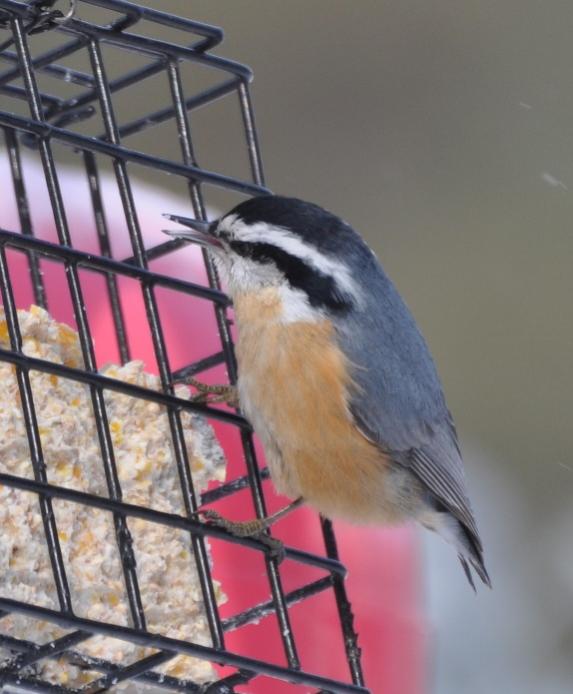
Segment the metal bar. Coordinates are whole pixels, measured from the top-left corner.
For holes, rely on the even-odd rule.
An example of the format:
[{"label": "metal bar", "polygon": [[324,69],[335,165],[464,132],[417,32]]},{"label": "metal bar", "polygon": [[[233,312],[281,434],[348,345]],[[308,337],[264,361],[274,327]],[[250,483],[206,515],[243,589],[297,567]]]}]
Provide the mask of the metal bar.
[{"label": "metal bar", "polygon": [[1,685],[14,685],[19,694],[23,692],[30,692],[34,694],[83,694],[82,690],[74,688],[72,689],[58,685],[54,685],[47,682],[35,679],[35,678],[19,674],[5,673],[0,678]]},{"label": "metal bar", "polygon": [[253,180],[261,185],[264,185],[264,177],[262,161],[256,133],[254,114],[247,81],[243,79],[239,85],[238,93],[245,134],[247,142]]},{"label": "metal bar", "polygon": [[209,40],[209,43],[204,46],[203,51],[213,47],[221,42],[223,38],[223,32],[219,27],[205,23],[174,15],[137,4],[124,0],[83,0],[85,3],[112,10],[135,14],[138,18],[143,19],[176,29],[198,34]]},{"label": "metal bar", "polygon": [[[48,643],[41,648],[16,657],[16,658],[2,666],[6,670],[12,670],[18,667],[23,667],[51,655],[55,655],[89,638],[92,634],[82,631],[78,631],[67,635],[56,641]],[[267,601],[242,612],[230,618],[223,620],[222,624],[225,631],[231,631],[250,623],[257,622],[275,611],[274,601]],[[173,658],[177,654],[171,653],[160,653],[152,657],[158,660],[150,661],[151,664],[135,669],[133,665],[123,669],[119,676],[115,671],[102,680],[98,680],[97,689],[117,683],[165,662]],[[333,576],[328,576],[288,593],[285,597],[289,607],[305,599],[333,586]],[[144,661],[138,661],[139,666]],[[91,685],[88,691],[92,691]]]},{"label": "metal bar", "polygon": [[225,359],[225,354],[221,351],[214,354],[210,355],[176,371],[172,372],[172,380],[175,382],[182,381],[186,378],[224,363]]},{"label": "metal bar", "polygon": [[[33,471],[35,480],[46,484],[48,480],[34,404],[32,389],[28,370],[26,364],[21,364],[15,369]],[[39,503],[58,600],[62,612],[72,612],[72,603],[51,500],[40,493]],[[0,247],[0,286],[6,322],[12,350],[22,356],[22,341],[4,247]]]},{"label": "metal bar", "polygon": [[[300,664],[290,623],[289,613],[280,580],[280,576],[276,565],[271,559],[267,559],[267,566],[271,582],[271,589],[276,605],[276,612],[289,664],[293,668],[299,668]],[[264,175],[260,158],[258,145],[255,135],[254,119],[245,80],[239,93],[245,133],[247,139],[253,180],[260,186],[264,186]],[[256,458],[252,435],[243,431],[241,434],[248,474],[250,478],[250,486],[258,518],[266,517],[266,509],[260,472]],[[229,376],[232,383],[236,382],[237,374],[237,367],[231,340],[229,325],[224,327],[226,343],[230,352],[228,363]]]},{"label": "metal bar", "polygon": [[[190,518],[149,508],[118,501],[71,489],[16,476],[0,473],[0,483],[11,487],[100,509],[107,511],[121,513],[125,515],[183,530],[201,536],[207,536],[241,545],[256,550],[268,553],[269,549],[265,544],[253,538],[236,536],[219,527]],[[338,561],[316,555],[291,547],[285,546],[285,558],[322,569],[342,576],[346,576],[346,568]]]},{"label": "metal bar", "polygon": [[[160,59],[144,67],[130,72],[109,82],[109,89],[111,94],[137,83],[162,71],[165,67],[165,59]],[[46,114],[48,118],[52,118],[60,112],[69,112],[77,110],[97,100],[97,94],[92,89],[70,99],[64,100],[58,100],[58,104]],[[220,85],[204,91],[190,98],[188,108],[195,108],[215,100],[227,93],[231,84],[237,84],[237,78],[235,77]],[[121,137],[138,132],[145,126],[148,117],[153,124],[160,123],[174,115],[163,109],[142,119],[138,119],[119,127],[119,133]],[[84,38],[82,44],[88,41]]]},{"label": "metal bar", "polygon": [[[245,475],[214,489],[204,492],[201,496],[202,500],[202,504],[208,504],[230,495],[248,487],[250,483],[250,479],[248,475]],[[261,479],[268,479],[270,476],[268,468],[266,467],[260,470]]]},{"label": "metal bar", "polygon": [[[52,65],[54,61],[68,56],[81,49],[87,42],[86,38],[80,37],[80,38],[58,46],[42,54],[31,60],[32,69],[45,71],[47,74],[56,75],[64,77],[64,72],[68,69],[61,66]],[[0,87],[3,87],[13,80],[19,79],[21,75],[20,68],[16,68],[0,73]],[[17,53],[2,51],[2,58],[7,61],[13,63],[18,64],[18,58]],[[65,81],[71,81],[81,74],[84,80],[82,84],[88,84],[87,77],[84,73],[76,73],[76,71],[70,71],[70,77]]]},{"label": "metal bar", "polygon": [[[273,599],[275,603],[276,613],[288,663],[291,668],[296,669],[301,667],[292,629],[290,623],[290,619],[277,563],[267,556],[266,561]],[[262,477],[258,464],[253,440],[252,433],[244,431],[241,436],[247,471],[250,481],[250,488],[257,517],[262,518],[268,515],[262,486]],[[249,124],[254,127],[254,121],[245,117],[244,122],[251,155],[252,176],[254,181],[263,188],[264,178],[262,166],[256,166],[256,162],[261,160],[258,154],[258,144],[249,131]],[[222,327],[223,344],[227,351],[227,366],[231,383],[237,383],[237,366],[229,324],[227,320]]]},{"label": "metal bar", "polygon": [[[147,78],[156,74],[165,68],[165,61],[161,59],[149,64],[143,67],[129,72],[109,82],[108,86],[111,94],[138,83]],[[92,89],[62,103],[62,111],[74,110],[97,101],[97,93]],[[86,43],[88,39],[83,39]]]},{"label": "metal bar", "polygon": [[[119,514],[114,514],[114,522],[131,617],[136,628],[145,630],[145,616],[139,588],[131,537],[125,518]],[[107,416],[103,392],[97,385],[91,384],[90,391],[94,418],[109,495],[112,499],[121,500],[122,493],[115,461],[115,456]],[[96,372],[95,356],[77,266],[65,261],[66,276],[72,302],[85,368],[89,372]],[[39,143],[40,156],[47,184],[59,241],[62,245],[71,246],[71,240],[56,169],[49,142],[43,139]],[[30,65],[30,56],[26,37],[20,19],[13,19],[12,27],[25,86],[29,94],[29,104],[32,117],[38,121],[44,120],[34,73]]]},{"label": "metal bar", "polygon": [[75,631],[57,639],[49,642],[38,648],[35,648],[20,654],[9,661],[2,663],[0,670],[0,678],[3,671],[16,671],[33,664],[47,657],[53,657],[58,655],[72,647],[87,640],[92,637],[91,633],[84,631]]},{"label": "metal bar", "polygon": [[[119,127],[119,136],[124,137],[143,131],[145,128],[162,123],[172,118],[176,110],[172,107],[167,107],[127,123]],[[206,104],[211,103],[236,89],[238,83],[235,77],[219,85],[201,92],[185,100],[185,109],[188,111],[198,108]]]},{"label": "metal bar", "polygon": [[[265,558],[267,571],[286,658],[290,667],[299,669],[300,665],[277,563],[267,555]],[[168,75],[184,163],[188,166],[196,166],[196,159],[193,151],[190,127],[179,69],[178,61],[170,60],[168,67]],[[235,366],[235,361],[227,316],[222,308],[215,307],[215,315],[220,335],[227,358],[227,366],[230,377]],[[206,213],[199,186],[194,182],[190,182],[190,195],[196,217],[206,220]],[[256,485],[255,469],[258,470],[249,434],[242,432],[243,446],[248,466],[250,461],[250,473]],[[210,255],[203,249],[203,258],[206,268],[210,286],[218,288],[219,284],[216,268]],[[258,496],[255,494],[255,508],[259,517],[266,516],[266,510],[262,491]]]},{"label": "metal bar", "polygon": [[19,2],[15,0],[0,0],[0,9],[4,9],[10,13],[20,18],[29,18],[34,9],[33,5],[30,3]]},{"label": "metal bar", "polygon": [[[364,679],[361,664],[361,651],[358,645],[358,637],[354,627],[354,618],[351,606],[347,596],[343,576],[333,576],[334,591],[344,638],[344,645],[353,683],[359,686],[364,686]],[[321,517],[321,523],[327,556],[337,561],[339,560],[337,545],[331,520]]]},{"label": "metal bar", "polygon": [[[81,86],[93,86],[93,80],[92,76],[86,73],[59,65],[49,64],[41,68],[42,72],[44,72],[52,78],[61,80],[69,84],[73,84]],[[84,46],[85,40],[80,42],[74,42]],[[34,69],[38,69],[36,65]]]},{"label": "metal bar", "polygon": [[[1,43],[0,44],[0,57],[4,51],[8,48],[13,45],[14,41],[12,37]],[[2,20],[5,22],[8,20]]]},{"label": "metal bar", "polygon": [[[6,146],[8,153],[14,190],[22,234],[26,236],[33,236],[33,232],[27,193],[23,173],[19,148],[17,138],[13,130],[7,128],[4,130]],[[40,267],[39,259],[34,251],[26,250],[35,303],[43,308],[47,308],[47,299]]]},{"label": "metal bar", "polygon": [[[301,667],[290,622],[289,614],[277,564],[272,559],[267,558],[267,568],[278,621],[289,666],[295,669]],[[254,128],[254,120],[245,80],[240,85],[240,97],[245,133],[247,139],[253,180],[262,187],[264,186],[264,175]],[[250,480],[250,486],[257,517],[261,518],[267,515],[261,476],[257,461],[252,434],[242,431],[241,436],[247,469]],[[227,366],[231,382],[235,384],[237,377],[237,366],[228,321],[222,328],[223,342],[228,352]]]},{"label": "metal bar", "polygon": [[[121,31],[114,25],[103,27],[72,18],[58,28],[62,32],[82,35],[150,54],[182,58],[208,64],[217,69],[227,71],[247,79],[252,78],[252,73],[248,67],[233,61],[206,54],[204,53],[222,40],[222,33],[219,28],[174,16],[127,2],[100,0],[82,0],[94,5],[128,13],[151,21],[206,36],[205,40],[188,48],[171,43],[128,33],[124,24]],[[0,9],[5,9],[21,19],[29,16],[29,6],[13,0],[0,0]]]},{"label": "metal bar", "polygon": [[[214,648],[224,648],[224,640],[213,582],[211,578],[209,560],[203,538],[192,534],[191,539],[196,568],[200,581],[205,611]],[[168,408],[167,412],[170,426],[174,454],[176,461],[186,513],[190,516],[197,511],[198,505],[182,429],[180,414],[176,409]],[[143,297],[163,391],[170,393],[173,389],[171,381],[169,363],[153,287],[142,283]],[[126,221],[134,255],[140,266],[145,267],[144,246],[125,162],[116,158],[114,162],[115,174],[125,213]],[[95,40],[91,40],[89,46],[90,59],[97,86],[99,103],[102,111],[107,137],[114,144],[119,145],[119,136],[99,45]]]},{"label": "metal bar", "polygon": [[205,690],[204,694],[231,694],[235,691],[234,687],[240,685],[250,682],[256,675],[256,673],[242,669],[236,673],[210,684]]},{"label": "metal bar", "polygon": [[177,653],[169,651],[162,651],[146,657],[131,664],[114,673],[110,673],[89,684],[83,691],[87,694],[93,694],[106,691],[110,688],[124,681],[146,672],[151,669],[162,665],[176,657]]},{"label": "metal bar", "polygon": [[135,265],[98,256],[71,248],[32,237],[26,236],[0,228],[0,244],[23,249],[37,250],[39,254],[49,256],[63,262],[67,261],[72,262],[79,266],[104,273],[117,274],[136,279],[151,285],[158,285],[192,295],[196,297],[224,305],[229,305],[230,301],[226,295],[219,291],[213,289],[165,275],[161,275]]},{"label": "metal bar", "polygon": [[[189,244],[188,242],[182,239],[171,239],[145,250],[143,254],[146,263],[164,256]],[[134,256],[130,256],[121,260],[121,262],[137,266],[137,260]]]},{"label": "metal bar", "polygon": [[[186,60],[219,70],[233,74],[248,81],[252,80],[252,71],[245,65],[191,48],[189,48],[164,41],[126,32],[118,32],[109,27],[104,27],[88,23],[78,19],[71,19],[59,28],[62,32],[74,35],[80,34],[95,40],[143,53],[164,58]],[[0,7],[7,1],[0,0]]]},{"label": "metal bar", "polygon": [[0,112],[0,124],[36,135],[39,139],[44,141],[52,139],[77,148],[109,156],[115,159],[134,163],[173,175],[177,175],[188,179],[200,181],[249,195],[262,195],[271,192],[266,188],[213,172],[172,162],[168,160],[73,132],[57,127],[46,122],[40,122],[4,112]]},{"label": "metal bar", "polygon": [[[90,152],[83,152],[83,158],[87,176],[99,243],[100,253],[103,257],[112,258],[112,252],[105,212],[100,186],[97,164],[94,154]],[[128,362],[130,358],[130,354],[124,317],[116,276],[110,273],[106,273],[106,283],[109,301],[111,306],[117,344],[122,364]]]},{"label": "metal bar", "polygon": [[[159,60],[143,67],[132,71],[114,80],[111,80],[109,84],[110,93],[114,93],[122,89],[138,83],[144,79],[160,72],[164,67],[164,60]],[[73,98],[62,103],[61,110],[66,111],[80,108],[97,101],[97,94],[93,88]],[[83,38],[83,42],[87,43],[88,39]],[[55,115],[55,113],[51,113],[50,116]]]},{"label": "metal bar", "polygon": [[[49,649],[42,657],[60,660],[63,656],[72,664],[81,668],[104,672],[109,675],[113,687],[113,680],[121,681],[127,679],[125,671],[129,668],[129,679],[157,685],[162,689],[170,689],[191,694],[207,694],[207,692],[233,692],[232,687],[241,684],[247,683],[256,676],[254,672],[242,669],[237,672],[208,685],[199,685],[163,674],[149,671],[148,665],[139,660],[136,664],[142,664],[136,669],[128,665],[125,669],[116,664],[71,650],[63,653],[59,650],[54,651],[51,647],[52,642],[41,647],[31,642],[0,634],[0,645],[10,650],[17,651],[23,656],[31,657],[40,650]],[[76,635],[88,633],[83,631],[73,631],[59,641],[66,639],[70,641]],[[80,690],[85,694],[92,689],[93,683]],[[161,662],[155,662],[151,667],[157,667]],[[0,683],[4,672],[0,669]],[[97,691],[102,691],[100,686]],[[66,688],[66,692],[72,691]]]},{"label": "metal bar", "polygon": [[[54,655],[47,653],[46,658],[60,660],[64,658],[71,664],[85,670],[87,669],[105,673],[118,673],[122,671],[121,666],[102,659],[92,657],[77,651],[69,650],[61,654]],[[158,673],[148,671],[130,676],[132,679],[151,684],[158,685],[162,688],[192,694],[202,694],[201,689],[202,685],[198,685],[180,680],[180,679]],[[30,654],[38,650],[37,644],[0,633],[0,645],[7,649],[26,654]],[[75,634],[87,632],[73,631],[70,635]],[[72,691],[66,688],[66,692]]]},{"label": "metal bar", "polygon": [[139,645],[166,651],[172,651],[206,660],[247,670],[295,684],[305,685],[327,690],[336,694],[371,694],[365,687],[345,683],[302,670],[298,670],[269,663],[261,660],[198,644],[188,642],[154,633],[142,633],[135,629],[115,624],[103,623],[73,615],[63,614],[56,610],[0,597],[0,608],[14,613],[45,620],[65,628],[73,628],[122,640]]},{"label": "metal bar", "polygon": [[36,370],[41,372],[52,373],[58,376],[122,393],[137,398],[151,401],[165,406],[193,412],[250,430],[250,425],[242,416],[229,412],[209,407],[166,393],[149,389],[117,379],[110,378],[95,372],[89,372],[49,361],[27,356],[17,352],[0,348],[0,361],[5,361],[19,366],[27,370]]},{"label": "metal bar", "polygon": [[[27,94],[25,89],[16,85],[6,85],[0,89],[0,94],[4,94],[17,99],[27,101]],[[56,107],[63,102],[62,100],[52,95],[41,92],[40,97],[42,102],[51,107]]]},{"label": "metal bar", "polygon": [[[229,618],[223,620],[223,627],[225,631],[231,631],[247,624],[260,621],[263,618],[275,612],[275,606],[272,600],[255,606]],[[307,598],[317,594],[333,586],[333,577],[329,575],[314,582],[292,591],[285,595],[286,602],[289,607]]]}]

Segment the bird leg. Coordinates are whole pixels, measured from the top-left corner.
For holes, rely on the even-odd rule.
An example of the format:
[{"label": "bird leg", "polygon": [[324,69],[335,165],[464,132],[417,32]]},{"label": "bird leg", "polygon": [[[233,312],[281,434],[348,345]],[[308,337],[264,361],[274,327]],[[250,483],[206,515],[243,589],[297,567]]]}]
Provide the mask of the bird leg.
[{"label": "bird leg", "polygon": [[201,510],[197,511],[197,515],[203,516],[208,523],[217,527],[221,527],[231,534],[237,537],[252,537],[257,539],[269,547],[271,551],[271,555],[280,560],[284,557],[284,547],[282,542],[276,538],[270,537],[265,531],[269,528],[276,522],[304,503],[304,499],[300,497],[294,501],[271,515],[263,518],[246,521],[232,521],[221,516],[218,512],[211,509]]},{"label": "bird leg", "polygon": [[239,404],[236,386],[232,385],[211,385],[205,384],[191,377],[186,377],[181,381],[197,389],[198,393],[191,397],[192,402],[211,404],[218,403],[225,403],[232,407],[237,408]]}]

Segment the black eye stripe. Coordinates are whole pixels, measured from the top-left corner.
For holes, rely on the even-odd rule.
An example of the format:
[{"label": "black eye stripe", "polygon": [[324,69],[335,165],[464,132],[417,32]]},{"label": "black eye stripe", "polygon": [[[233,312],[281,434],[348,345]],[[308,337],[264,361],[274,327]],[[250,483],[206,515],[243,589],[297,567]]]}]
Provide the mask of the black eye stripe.
[{"label": "black eye stripe", "polygon": [[340,290],[332,277],[324,274],[304,261],[273,245],[259,242],[255,243],[235,240],[228,240],[230,248],[237,254],[261,263],[273,262],[276,266],[285,276],[290,285],[305,292],[309,299],[309,303],[316,308],[326,307],[335,311],[346,311],[352,306],[351,298]]}]

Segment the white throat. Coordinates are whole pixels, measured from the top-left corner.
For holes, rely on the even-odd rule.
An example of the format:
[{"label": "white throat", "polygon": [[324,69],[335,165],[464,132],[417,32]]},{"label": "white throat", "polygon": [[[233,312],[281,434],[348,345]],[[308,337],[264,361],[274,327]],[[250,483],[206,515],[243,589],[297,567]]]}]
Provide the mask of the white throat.
[{"label": "white throat", "polygon": [[[324,318],[326,311],[312,306],[306,292],[290,285],[285,276],[273,262],[264,263],[231,251],[215,250],[215,258],[230,297],[235,300],[240,295],[254,294],[269,288],[275,289],[281,299],[282,309],[279,320],[286,323],[301,322],[313,322]],[[253,244],[259,243],[273,246],[298,259],[325,276],[332,277],[342,293],[347,294],[355,304],[362,304],[361,293],[346,265],[322,253],[311,245],[307,244],[288,230],[261,222],[249,225],[235,215],[224,217],[219,224],[219,230],[235,241]]]},{"label": "white throat", "polygon": [[272,265],[266,266],[262,269],[260,264],[256,264],[247,259],[240,258],[233,261],[219,253],[216,257],[216,262],[224,282],[224,287],[231,298],[235,300],[240,296],[259,294],[264,296],[268,288],[274,290],[269,296],[279,297],[281,304],[281,311],[272,319],[282,323],[313,322],[324,318],[324,312],[310,305],[308,296],[304,291],[291,287],[278,270]]}]

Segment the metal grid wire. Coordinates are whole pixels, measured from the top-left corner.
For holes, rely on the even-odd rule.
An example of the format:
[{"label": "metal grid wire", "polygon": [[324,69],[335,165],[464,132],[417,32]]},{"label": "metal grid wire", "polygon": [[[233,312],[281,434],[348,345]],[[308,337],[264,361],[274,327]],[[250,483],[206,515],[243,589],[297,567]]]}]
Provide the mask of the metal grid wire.
[{"label": "metal grid wire", "polygon": [[[18,208],[20,230],[0,229],[0,284],[11,349],[0,349],[0,360],[12,364],[16,373],[34,474],[33,479],[0,473],[0,484],[37,495],[60,609],[51,609],[0,597],[0,620],[12,613],[56,624],[67,630],[68,634],[44,645],[0,635],[0,645],[14,654],[0,669],[0,684],[28,692],[99,692],[128,679],[180,692],[229,692],[262,674],[323,692],[365,692],[351,610],[343,585],[345,570],[339,561],[331,522],[322,520],[325,557],[286,546],[287,559],[323,569],[325,576],[294,591],[284,592],[277,561],[258,540],[230,537],[224,530],[197,522],[193,514],[198,507],[249,487],[258,518],[267,514],[262,482],[267,473],[257,463],[250,427],[240,415],[188,402],[174,395],[173,382],[223,363],[233,383],[237,373],[224,293],[220,292],[213,261],[204,253],[208,287],[150,271],[149,262],[181,247],[181,242],[174,239],[146,249],[138,220],[128,166],[132,164],[170,174],[186,184],[194,216],[206,219],[205,191],[216,187],[246,195],[266,193],[249,94],[250,71],[247,67],[209,53],[223,39],[220,29],[119,0],[78,0],[73,15],[63,18],[66,5],[52,0],[30,1],[0,0],[0,117]],[[137,518],[190,532],[212,644],[208,647],[148,632],[129,528],[128,518]],[[171,514],[123,502],[104,399],[107,389],[165,406],[185,505],[185,515]],[[29,377],[31,369],[84,383],[89,388],[109,494],[103,497],[49,484]],[[76,616],[53,512],[54,499],[105,510],[113,515],[130,613],[130,626],[121,626]],[[98,374],[79,271],[86,268],[104,277],[121,361],[130,360],[129,338],[117,278],[131,278],[140,284],[162,388],[160,393]],[[64,267],[85,367],[77,369],[24,355],[6,249],[16,249],[26,255],[36,304],[47,308],[51,298],[43,280],[39,258],[48,258]],[[180,416],[186,409],[238,426],[246,464],[246,475],[197,496],[187,461]],[[352,684],[302,671],[289,615],[290,606],[325,590],[334,592]],[[170,370],[155,289],[166,288],[213,302],[220,339],[219,351],[176,372]],[[264,553],[272,599],[224,620],[219,615],[204,536],[241,544]],[[222,98],[238,100],[242,117],[242,134],[248,153],[251,181],[202,169],[196,162],[187,112]],[[54,146],[68,145],[86,172],[99,242],[99,255],[73,248],[54,155]],[[277,615],[284,652],[284,666],[226,651],[225,633],[271,614]],[[57,230],[58,244],[35,238],[21,165],[21,145],[35,149],[40,159]],[[132,248],[131,258],[113,259],[97,168],[102,159],[112,165]],[[125,89],[159,73],[168,79],[171,101],[167,107],[142,113],[137,119],[120,124],[113,100]],[[157,649],[156,653],[126,667],[80,654],[74,647],[98,634]],[[152,671],[180,653],[233,667],[233,673],[207,685],[198,685]],[[102,675],[81,690],[50,684],[30,675],[29,666],[45,658],[65,660]],[[125,139],[169,120],[177,127],[181,161],[163,158],[126,145]],[[102,55],[103,45],[128,50],[144,58],[144,65],[108,79]],[[185,97],[181,67],[210,67],[219,80],[189,97]],[[55,85],[74,84],[82,89],[72,98],[41,87],[40,77],[49,75]],[[78,132],[77,124],[90,121],[97,108],[106,131],[95,137]],[[29,43],[41,32],[53,39],[50,48],[33,56]],[[149,27],[167,28],[185,39],[179,43],[151,37]],[[89,70],[73,69],[61,62],[80,53],[89,56]],[[105,13],[105,21],[87,21],[81,17],[87,8]],[[22,116],[7,106],[10,100],[25,107]]]}]

